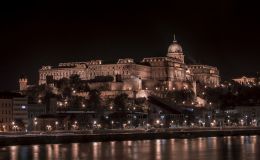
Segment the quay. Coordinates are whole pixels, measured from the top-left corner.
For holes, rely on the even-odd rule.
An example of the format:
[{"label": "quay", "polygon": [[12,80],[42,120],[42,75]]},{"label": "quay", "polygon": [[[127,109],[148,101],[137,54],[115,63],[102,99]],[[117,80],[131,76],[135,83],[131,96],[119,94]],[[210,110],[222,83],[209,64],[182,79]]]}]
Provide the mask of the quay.
[{"label": "quay", "polygon": [[113,130],[96,130],[78,131],[74,131],[42,132],[34,132],[26,133],[12,132],[4,133],[0,133],[0,145],[4,146],[15,145],[20,145],[43,144],[47,144],[72,143],[93,142],[116,141],[139,140],[165,139],[182,138],[187,138],[210,137],[233,136],[241,136],[260,135],[260,127],[243,127],[241,128],[193,128],[163,129],[165,128],[158,129],[154,129],[146,130],[142,129],[122,130],[117,129]]}]

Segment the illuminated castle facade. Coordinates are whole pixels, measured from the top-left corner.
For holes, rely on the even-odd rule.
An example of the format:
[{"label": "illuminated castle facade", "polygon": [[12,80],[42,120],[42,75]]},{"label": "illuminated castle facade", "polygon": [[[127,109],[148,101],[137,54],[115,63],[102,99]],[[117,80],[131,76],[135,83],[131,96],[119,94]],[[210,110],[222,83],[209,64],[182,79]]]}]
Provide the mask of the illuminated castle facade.
[{"label": "illuminated castle facade", "polygon": [[[79,75],[82,80],[91,80],[98,76],[113,76],[115,81],[110,83],[108,91],[131,91],[154,90],[167,90],[184,89],[188,88],[193,90],[196,92],[196,82],[199,82],[210,87],[218,86],[220,79],[218,68],[206,65],[189,65],[185,64],[183,51],[181,46],[175,39],[168,48],[168,54],[164,57],[151,57],[145,58],[140,62],[136,63],[132,58],[119,59],[116,64],[106,64],[101,60],[94,60],[83,62],[78,62],[60,63],[57,67],[47,66],[43,66],[39,71],[39,84],[47,84],[47,77],[52,77],[55,81],[64,78],[68,78],[72,75],[75,74]],[[97,87],[99,84],[92,84],[92,87]],[[116,81],[120,76],[120,82]]]}]

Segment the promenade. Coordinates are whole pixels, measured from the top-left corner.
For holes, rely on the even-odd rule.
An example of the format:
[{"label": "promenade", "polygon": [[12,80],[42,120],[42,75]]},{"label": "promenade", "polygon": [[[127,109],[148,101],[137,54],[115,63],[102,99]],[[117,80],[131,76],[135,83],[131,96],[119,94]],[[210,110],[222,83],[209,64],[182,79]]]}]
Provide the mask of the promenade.
[{"label": "promenade", "polygon": [[4,146],[9,145],[20,145],[24,144],[27,145],[32,144],[67,143],[92,142],[113,141],[136,140],[166,139],[179,138],[188,138],[207,137],[230,136],[237,136],[246,135],[244,136],[253,135],[260,135],[260,127],[237,127],[235,128],[179,128],[175,129],[165,128],[152,129],[148,130],[143,129],[139,129],[123,130],[119,129],[107,130],[97,130],[75,131],[66,131],[44,132],[32,132],[28,133],[16,132],[0,133],[0,145]]}]

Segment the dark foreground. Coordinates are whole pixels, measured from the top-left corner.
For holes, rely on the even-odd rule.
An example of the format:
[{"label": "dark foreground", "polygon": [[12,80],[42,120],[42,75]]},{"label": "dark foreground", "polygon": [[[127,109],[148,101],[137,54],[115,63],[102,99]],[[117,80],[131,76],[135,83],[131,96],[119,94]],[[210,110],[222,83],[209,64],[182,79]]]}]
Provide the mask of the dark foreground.
[{"label": "dark foreground", "polygon": [[116,130],[96,131],[89,133],[89,131],[65,132],[36,133],[24,134],[20,134],[16,133],[8,134],[7,133],[0,135],[0,145],[4,146],[11,145],[20,145],[41,144],[46,144],[69,143],[95,142],[114,141],[140,140],[166,139],[179,138],[186,138],[209,137],[213,137],[234,136],[238,136],[245,135],[243,136],[256,135],[260,135],[260,128],[202,128],[204,129],[198,128],[190,128],[186,129],[165,129],[147,130],[149,131],[141,130]]},{"label": "dark foreground", "polygon": [[165,160],[258,160],[260,156],[260,136],[230,136],[226,137],[210,137],[186,139],[172,139],[164,140],[166,139],[151,140],[129,141],[94,142],[84,143],[53,144],[22,145],[8,146],[0,147],[0,159],[7,160],[50,160],[79,160],[83,159],[92,160]]}]

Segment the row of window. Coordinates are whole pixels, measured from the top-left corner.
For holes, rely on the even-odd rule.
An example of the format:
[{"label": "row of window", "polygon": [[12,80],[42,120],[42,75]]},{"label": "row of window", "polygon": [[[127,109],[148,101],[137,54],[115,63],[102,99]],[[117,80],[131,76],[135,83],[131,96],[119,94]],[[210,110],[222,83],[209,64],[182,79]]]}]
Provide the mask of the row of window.
[{"label": "row of window", "polygon": [[1,122],[0,120],[0,123],[11,122],[12,120],[12,118],[0,118]]},{"label": "row of window", "polygon": [[40,79],[45,79],[46,76],[55,76],[68,77],[73,74],[77,74],[80,75],[84,73],[84,71],[69,71],[65,72],[59,71],[61,72],[58,71],[56,72],[49,72],[40,74]]},{"label": "row of window", "polygon": [[0,113],[5,114],[11,114],[11,110],[4,110],[0,111]]},{"label": "row of window", "polygon": [[0,107],[7,107],[12,106],[12,103],[6,103],[2,102],[1,104],[0,102]]},{"label": "row of window", "polygon": [[128,69],[131,67],[128,65],[103,65],[101,66],[89,67],[90,72],[91,71],[100,70],[105,70],[103,69],[110,70],[115,70],[116,68],[116,70],[120,69],[118,70],[123,69]]}]

